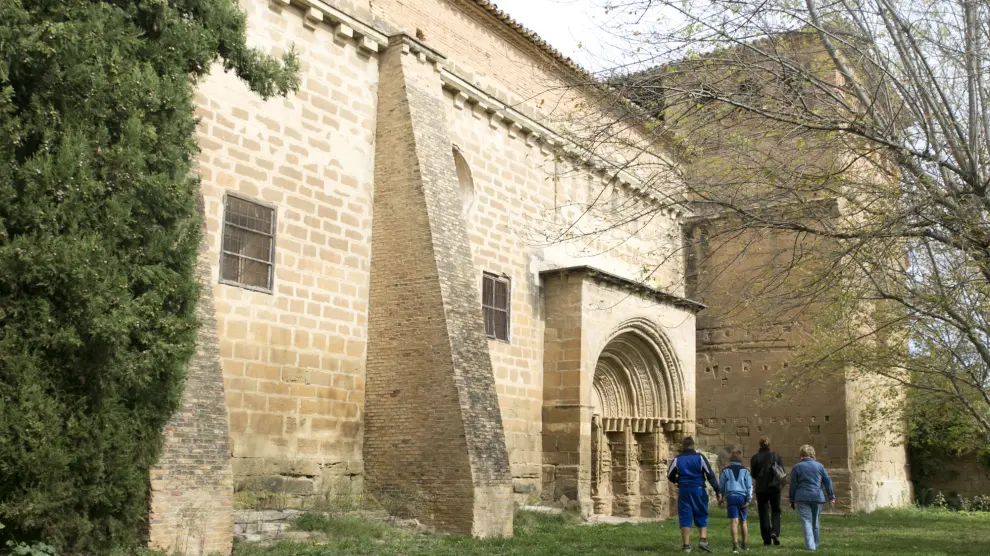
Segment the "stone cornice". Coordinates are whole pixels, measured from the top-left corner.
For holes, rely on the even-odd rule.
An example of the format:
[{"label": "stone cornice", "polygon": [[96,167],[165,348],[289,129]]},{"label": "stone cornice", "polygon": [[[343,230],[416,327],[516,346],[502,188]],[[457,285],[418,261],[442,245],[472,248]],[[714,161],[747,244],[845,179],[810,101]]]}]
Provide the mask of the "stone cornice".
[{"label": "stone cornice", "polygon": [[510,137],[523,136],[529,145],[539,145],[548,154],[552,152],[575,159],[594,173],[600,176],[604,184],[615,183],[645,194],[650,194],[638,185],[638,180],[624,170],[615,169],[613,165],[569,140],[545,125],[538,122],[507,103],[484,91],[445,67],[441,71],[441,78],[445,87],[455,94],[455,107],[464,109],[471,105],[471,109],[480,117],[488,119],[495,128],[501,121],[508,127]]},{"label": "stone cornice", "polygon": [[388,46],[389,40],[388,36],[377,29],[371,24],[364,22],[353,16],[320,0],[269,0],[269,5],[275,9],[280,9],[291,5],[300,7],[303,11],[303,24],[310,28],[314,28],[321,24],[326,23],[333,28],[334,35],[341,40],[353,40],[362,51],[372,53]]},{"label": "stone cornice", "polygon": [[411,54],[416,56],[421,62],[433,64],[435,69],[442,72],[443,65],[446,60],[446,56],[412,36],[406,33],[399,33],[389,37],[389,48],[397,47],[402,49],[403,54]]},{"label": "stone cornice", "polygon": [[692,215],[691,209],[683,203],[680,195],[666,198],[647,188],[631,174],[616,164],[582,147],[508,103],[474,85],[450,67],[444,54],[407,33],[386,33],[382,22],[368,23],[321,0],[269,0],[269,5],[276,11],[291,5],[302,9],[303,23],[307,28],[314,29],[325,23],[332,28],[335,37],[341,40],[354,42],[359,49],[369,55],[397,45],[405,52],[416,55],[421,61],[433,64],[440,74],[443,86],[454,94],[455,108],[469,108],[477,118],[487,119],[493,130],[505,125],[510,138],[522,138],[529,146],[538,146],[544,154],[554,154],[571,160],[599,178],[603,186],[612,185],[623,188],[662,204],[672,205],[663,210],[667,216],[675,220]]},{"label": "stone cornice", "polygon": [[582,274],[594,280],[603,282],[618,286],[632,293],[636,293],[653,299],[658,302],[696,313],[707,308],[704,304],[687,298],[670,294],[646,285],[639,281],[628,279],[588,265],[553,268],[542,270],[540,276],[555,274]]},{"label": "stone cornice", "polygon": [[662,203],[674,202],[677,206],[668,210],[668,216],[675,218],[693,214],[681,199],[664,199],[646,188],[630,173],[568,139],[509,104],[476,86],[447,67],[442,67],[440,73],[444,87],[453,93],[455,107],[459,109],[469,109],[479,118],[489,120],[491,127],[498,128],[503,123],[508,129],[509,138],[523,137],[529,146],[538,145],[545,154],[555,153],[563,157],[571,158],[590,172],[599,177],[603,185],[613,184],[633,191]]}]

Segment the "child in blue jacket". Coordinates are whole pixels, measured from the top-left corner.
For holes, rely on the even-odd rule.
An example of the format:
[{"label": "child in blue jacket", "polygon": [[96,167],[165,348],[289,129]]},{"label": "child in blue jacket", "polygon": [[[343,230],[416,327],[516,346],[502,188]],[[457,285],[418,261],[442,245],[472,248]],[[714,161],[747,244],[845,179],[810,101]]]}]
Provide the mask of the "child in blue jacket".
[{"label": "child in blue jacket", "polygon": [[690,537],[692,525],[698,526],[700,537],[698,547],[703,552],[712,552],[707,538],[708,518],[708,496],[705,486],[706,479],[712,487],[721,503],[720,491],[715,475],[707,458],[695,450],[693,437],[687,436],[682,441],[682,451],[672,460],[668,472],[668,480],[678,486],[677,510],[682,539],[682,552],[691,552]]},{"label": "child in blue jacket", "polygon": [[736,553],[740,552],[739,537],[739,531],[741,523],[741,550],[748,551],[747,507],[752,499],[753,482],[751,474],[742,464],[742,449],[732,449],[730,464],[722,470],[719,480],[719,489],[722,493],[727,507],[733,546],[731,552]]}]

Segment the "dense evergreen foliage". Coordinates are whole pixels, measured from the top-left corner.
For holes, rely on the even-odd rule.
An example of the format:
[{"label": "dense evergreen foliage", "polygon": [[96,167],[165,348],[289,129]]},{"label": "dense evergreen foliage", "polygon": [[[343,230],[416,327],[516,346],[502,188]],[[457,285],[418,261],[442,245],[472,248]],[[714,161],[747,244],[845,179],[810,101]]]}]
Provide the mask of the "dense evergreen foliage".
[{"label": "dense evergreen foliage", "polygon": [[161,448],[161,429],[180,401],[184,367],[194,349],[196,288],[194,269],[201,224],[196,208],[199,180],[190,172],[196,153],[193,91],[197,80],[219,59],[265,98],[295,89],[298,69],[291,53],[279,61],[245,46],[245,18],[234,0],[0,0],[0,521],[6,526],[0,534],[20,540],[42,539],[69,553],[104,553],[110,546],[134,543],[147,512],[147,475]]}]

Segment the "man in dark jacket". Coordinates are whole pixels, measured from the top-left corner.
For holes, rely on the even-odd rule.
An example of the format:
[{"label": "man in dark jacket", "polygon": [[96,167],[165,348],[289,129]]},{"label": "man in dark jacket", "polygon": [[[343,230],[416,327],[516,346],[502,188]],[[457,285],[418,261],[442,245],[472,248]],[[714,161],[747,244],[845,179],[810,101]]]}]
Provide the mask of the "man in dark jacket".
[{"label": "man in dark jacket", "polygon": [[781,510],[781,484],[776,478],[773,468],[774,462],[783,468],[781,456],[770,450],[770,441],[768,437],[761,437],[759,441],[759,451],[752,456],[750,468],[754,481],[754,488],[758,505],[758,511],[761,533],[764,545],[779,545]]},{"label": "man in dark jacket", "polygon": [[672,461],[667,474],[668,480],[678,486],[678,515],[683,544],[682,552],[691,552],[690,537],[692,525],[699,527],[699,549],[705,552],[712,552],[707,538],[708,516],[708,495],[705,486],[706,479],[716,493],[717,500],[721,500],[720,490],[713,469],[705,456],[695,451],[693,438],[689,436],[683,439],[681,452]]}]

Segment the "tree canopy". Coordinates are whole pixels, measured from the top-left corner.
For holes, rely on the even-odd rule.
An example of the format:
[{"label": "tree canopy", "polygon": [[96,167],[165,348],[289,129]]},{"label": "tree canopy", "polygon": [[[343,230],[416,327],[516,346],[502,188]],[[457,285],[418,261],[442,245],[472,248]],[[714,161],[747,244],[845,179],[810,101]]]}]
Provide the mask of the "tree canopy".
[{"label": "tree canopy", "polygon": [[291,51],[280,60],[245,45],[245,17],[233,0],[16,0],[0,2],[0,478],[0,520],[5,526],[1,534],[19,540],[41,539],[71,553],[105,553],[110,546],[133,544],[147,512],[148,471],[160,452],[162,427],[180,402],[185,366],[194,349],[198,290],[194,271],[201,224],[197,210],[198,178],[191,170],[196,158],[194,87],[219,59],[263,97],[288,93],[297,87],[297,63]]},{"label": "tree canopy", "polygon": [[[734,291],[741,313],[756,315],[761,322],[801,322],[809,339],[792,365],[787,387],[830,376],[876,380],[875,396],[897,404],[903,401],[903,386],[925,393],[924,404],[951,404],[990,443],[990,4],[979,0],[618,0],[607,3],[612,19],[604,27],[610,33],[611,56],[600,63],[604,69],[585,85],[600,93],[633,101],[620,115],[605,122],[577,121],[575,139],[591,149],[615,150],[619,129],[641,126],[678,156],[684,166],[684,193],[704,219],[722,218],[720,226],[705,230],[704,243],[708,249],[719,244],[748,256],[764,250],[768,242],[784,243],[778,257]],[[629,171],[651,172],[634,157],[624,162]],[[600,81],[608,82],[611,93],[601,93]]]}]

